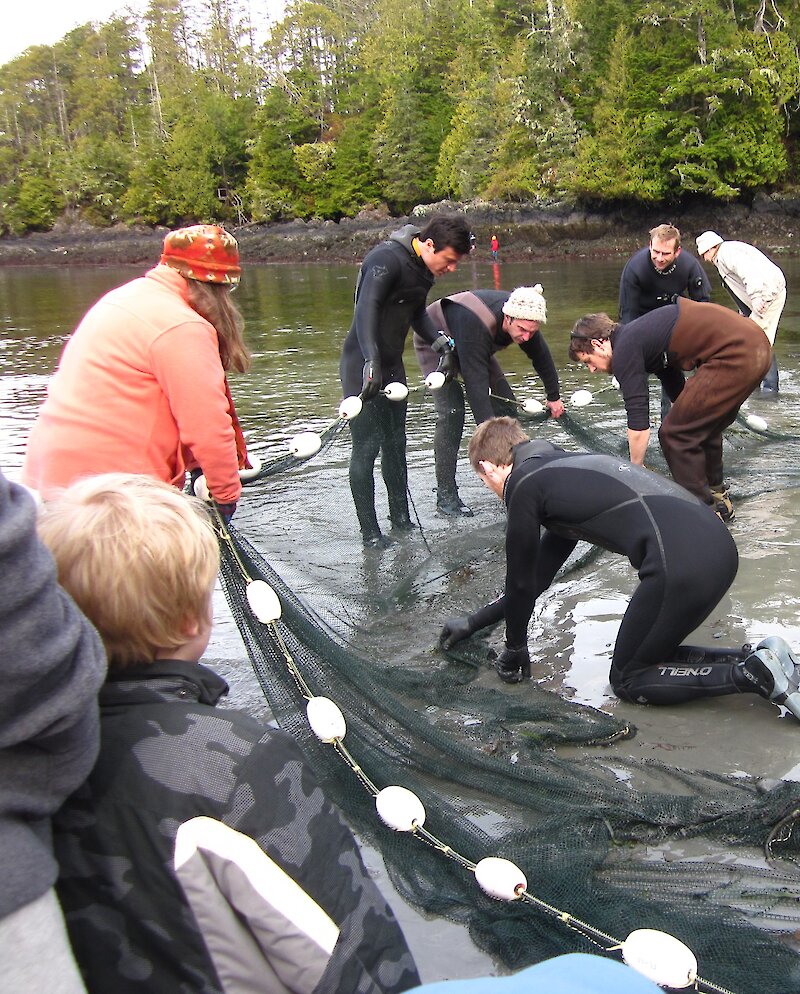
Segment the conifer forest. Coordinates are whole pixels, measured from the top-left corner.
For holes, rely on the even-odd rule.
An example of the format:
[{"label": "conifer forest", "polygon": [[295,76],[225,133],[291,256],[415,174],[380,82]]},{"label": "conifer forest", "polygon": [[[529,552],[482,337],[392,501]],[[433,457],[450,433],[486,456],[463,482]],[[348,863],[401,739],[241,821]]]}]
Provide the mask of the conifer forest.
[{"label": "conifer forest", "polygon": [[354,216],[367,207],[398,213],[445,198],[463,202],[607,205],[673,203],[700,196],[722,202],[745,201],[760,190],[797,195],[800,133],[800,11],[795,0],[289,0],[280,22],[258,15],[258,0],[151,0],[144,11],[77,27],[52,46],[35,46],[0,68],[0,234],[47,230],[64,215],[102,226],[119,224],[174,225],[195,220],[234,223]]}]

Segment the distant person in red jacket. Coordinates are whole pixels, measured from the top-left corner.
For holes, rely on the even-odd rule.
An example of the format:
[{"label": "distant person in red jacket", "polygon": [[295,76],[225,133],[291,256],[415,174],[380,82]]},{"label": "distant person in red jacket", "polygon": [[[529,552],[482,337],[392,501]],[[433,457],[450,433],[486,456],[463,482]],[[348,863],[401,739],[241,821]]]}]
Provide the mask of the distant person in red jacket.
[{"label": "distant person in red jacket", "polygon": [[226,378],[227,370],[246,371],[250,359],[243,337],[243,320],[229,294],[241,278],[237,241],[223,227],[196,225],[168,233],[159,264],[145,275],[107,293],[87,312],[65,347],[28,442],[22,481],[47,499],[77,479],[115,470],[143,474],[182,487],[187,469],[202,468],[211,494],[227,518],[233,513],[242,488],[238,470],[247,465],[246,450]]},{"label": "distant person in red jacket", "polygon": [[499,245],[499,241],[497,235],[493,234],[491,238],[491,247],[492,259],[497,262],[498,259]]}]

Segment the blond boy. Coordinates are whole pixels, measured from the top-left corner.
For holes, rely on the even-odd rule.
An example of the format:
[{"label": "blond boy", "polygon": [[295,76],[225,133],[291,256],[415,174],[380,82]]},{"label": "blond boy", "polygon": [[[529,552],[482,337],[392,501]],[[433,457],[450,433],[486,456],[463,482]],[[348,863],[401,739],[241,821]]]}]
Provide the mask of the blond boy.
[{"label": "blond boy", "polygon": [[172,992],[355,990],[363,982],[387,993],[406,989],[418,980],[415,966],[395,919],[366,872],[350,832],[317,785],[293,739],[241,713],[216,706],[229,689],[222,678],[198,662],[213,629],[211,600],[218,564],[217,541],[204,507],[166,484],[144,477],[111,473],[77,483],[47,508],[40,533],[57,561],[60,579],[100,632],[110,659],[109,679],[101,692],[101,747],[99,760],[86,785],[69,800],[56,819],[55,840],[61,871],[58,887],[75,952],[90,990],[130,994]]}]

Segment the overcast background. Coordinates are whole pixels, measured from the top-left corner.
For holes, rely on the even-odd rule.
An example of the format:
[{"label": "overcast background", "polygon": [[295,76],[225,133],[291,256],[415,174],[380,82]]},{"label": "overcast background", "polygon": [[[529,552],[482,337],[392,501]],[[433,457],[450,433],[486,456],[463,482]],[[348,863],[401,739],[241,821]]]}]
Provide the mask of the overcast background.
[{"label": "overcast background", "polygon": [[[4,6],[2,25],[0,29],[0,64],[6,64],[30,46],[41,44],[51,45],[60,39],[73,28],[89,21],[102,22],[109,20],[115,13],[130,9],[139,16],[147,5],[147,0],[130,0],[126,3],[115,0],[28,0],[13,3],[9,1]],[[275,21],[282,15],[285,0],[251,0],[250,7],[254,21],[258,16]]]}]

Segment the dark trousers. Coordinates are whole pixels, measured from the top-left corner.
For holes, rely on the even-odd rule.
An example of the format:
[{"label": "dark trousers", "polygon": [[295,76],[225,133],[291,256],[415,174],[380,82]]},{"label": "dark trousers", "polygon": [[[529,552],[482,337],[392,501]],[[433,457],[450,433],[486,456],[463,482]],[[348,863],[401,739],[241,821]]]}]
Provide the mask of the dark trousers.
[{"label": "dark trousers", "polygon": [[[434,450],[437,490],[440,495],[457,493],[456,472],[458,457],[465,421],[465,398],[464,389],[460,381],[454,379],[444,384],[441,389],[433,392],[436,423],[434,439]],[[507,402],[491,397],[492,408],[496,416],[516,416],[516,408],[513,404],[514,394],[504,376],[492,384],[492,392],[500,397],[507,398]]]},{"label": "dark trousers", "polygon": [[366,403],[361,413],[349,422],[352,440],[352,450],[349,472],[349,482],[361,531],[366,536],[372,536],[380,533],[375,507],[374,465],[379,452],[381,456],[381,471],[387,492],[390,518],[394,524],[408,521],[409,517],[406,452],[406,423],[407,401],[391,401],[380,395]]},{"label": "dark trousers", "polygon": [[[735,420],[740,406],[760,383],[771,364],[771,348],[765,335],[737,338],[735,332],[719,351],[700,364],[694,374],[687,379],[683,390],[662,422],[659,431],[659,440],[673,478],[707,504],[712,504],[711,489],[719,489],[723,482],[722,432]],[[687,344],[683,339],[692,337],[693,329],[682,328],[679,321],[669,347],[680,355],[683,347],[688,355],[703,351],[695,343]]]}]

